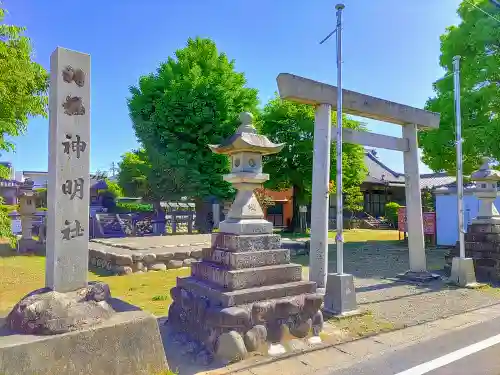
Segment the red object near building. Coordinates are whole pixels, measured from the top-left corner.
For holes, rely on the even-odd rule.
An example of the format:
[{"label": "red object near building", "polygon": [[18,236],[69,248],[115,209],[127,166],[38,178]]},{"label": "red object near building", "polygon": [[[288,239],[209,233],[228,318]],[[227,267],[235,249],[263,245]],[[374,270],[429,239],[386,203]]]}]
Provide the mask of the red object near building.
[{"label": "red object near building", "polygon": [[[436,236],[436,216],[435,212],[423,212],[423,227],[424,235],[431,235]],[[398,210],[398,232],[407,232],[407,224],[406,207],[400,207]]]}]

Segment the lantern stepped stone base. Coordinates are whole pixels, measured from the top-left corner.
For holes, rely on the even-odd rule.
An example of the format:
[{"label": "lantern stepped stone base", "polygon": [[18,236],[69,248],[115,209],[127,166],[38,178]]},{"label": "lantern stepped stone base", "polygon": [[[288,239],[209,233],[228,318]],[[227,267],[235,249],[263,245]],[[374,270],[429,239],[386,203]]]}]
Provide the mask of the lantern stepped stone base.
[{"label": "lantern stepped stone base", "polygon": [[[465,236],[465,254],[466,258],[472,258],[477,279],[483,281],[500,281],[500,224],[487,224],[474,222],[468,226]],[[459,257],[459,244],[457,243],[456,247],[450,251],[446,258],[448,268],[450,268],[454,257]]]},{"label": "lantern stepped stone base", "polygon": [[[192,264],[192,276],[185,278],[179,278],[176,286],[170,291],[173,301],[168,314],[171,331],[184,335],[192,341],[196,358],[213,358],[214,353],[229,361],[242,359],[248,351],[255,351],[259,347],[281,342],[287,337],[303,338],[312,334],[317,337],[323,326],[323,316],[320,310],[324,297],[316,292],[316,282],[301,280],[302,266],[290,263],[290,250],[281,248],[281,240],[279,236],[272,234],[240,235],[220,233],[213,235],[213,248],[203,250],[202,260]],[[225,347],[241,348],[238,358],[228,358]]]}]

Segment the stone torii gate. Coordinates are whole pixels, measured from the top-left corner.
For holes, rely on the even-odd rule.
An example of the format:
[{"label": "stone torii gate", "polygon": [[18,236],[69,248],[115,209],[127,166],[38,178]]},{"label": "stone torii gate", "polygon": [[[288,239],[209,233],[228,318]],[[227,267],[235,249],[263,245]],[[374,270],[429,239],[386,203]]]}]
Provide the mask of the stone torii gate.
[{"label": "stone torii gate", "polygon": [[[422,216],[417,135],[417,128],[438,128],[440,120],[439,114],[343,89],[343,109],[345,113],[395,124],[402,125],[402,138],[348,129],[343,128],[343,141],[361,145],[400,151],[404,154],[405,193],[406,199],[410,270],[405,274],[409,277],[424,280],[433,276],[426,270],[426,260],[423,231],[423,221]],[[314,134],[313,178],[310,256],[310,280],[316,282],[319,288],[325,288],[328,270],[328,198],[330,161],[331,125],[331,109],[336,110],[337,100],[337,87],[287,73],[280,73],[277,78],[278,90],[282,99],[316,106]],[[336,130],[332,132],[336,139]]]}]

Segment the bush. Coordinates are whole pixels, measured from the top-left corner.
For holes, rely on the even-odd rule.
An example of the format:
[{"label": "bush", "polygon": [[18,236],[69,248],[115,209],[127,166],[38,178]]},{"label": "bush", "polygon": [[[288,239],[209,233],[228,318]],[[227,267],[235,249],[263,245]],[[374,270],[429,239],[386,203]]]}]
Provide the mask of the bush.
[{"label": "bush", "polygon": [[395,202],[388,202],[385,206],[385,214],[387,219],[396,227],[397,227],[398,219],[398,209],[402,206]]},{"label": "bush", "polygon": [[11,247],[16,247],[17,238],[12,232],[11,219],[8,214],[18,207],[17,206],[11,205],[2,205],[4,199],[0,198],[0,238],[8,240]]},{"label": "bush", "polygon": [[1,210],[7,213],[7,214],[13,212],[13,211],[17,211],[19,210],[19,206],[17,205],[7,205],[1,204],[0,206],[0,210]]}]

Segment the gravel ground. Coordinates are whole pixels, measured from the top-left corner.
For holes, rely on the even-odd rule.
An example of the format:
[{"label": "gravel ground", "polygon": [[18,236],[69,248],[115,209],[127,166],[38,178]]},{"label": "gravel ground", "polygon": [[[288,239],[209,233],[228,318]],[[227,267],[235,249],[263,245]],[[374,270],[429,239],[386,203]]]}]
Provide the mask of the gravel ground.
[{"label": "gravel ground", "polygon": [[[409,284],[393,279],[397,274],[408,270],[408,248],[380,242],[361,244],[345,244],[344,265],[345,272],[354,274],[358,304],[361,309],[372,311],[374,315],[391,322],[397,327],[414,325],[462,313],[476,309],[500,303],[500,293],[493,293],[480,290],[464,289],[448,286],[441,280],[423,285]],[[436,271],[442,270],[445,264],[444,256],[448,251],[444,249],[427,249],[427,270]],[[335,245],[329,245],[329,272],[336,272],[336,254]],[[300,263],[307,264],[307,257],[302,256],[297,258]],[[306,278],[308,269],[304,273]]]}]

